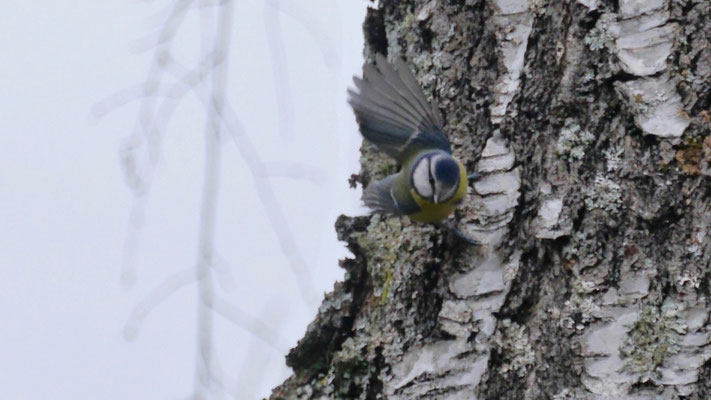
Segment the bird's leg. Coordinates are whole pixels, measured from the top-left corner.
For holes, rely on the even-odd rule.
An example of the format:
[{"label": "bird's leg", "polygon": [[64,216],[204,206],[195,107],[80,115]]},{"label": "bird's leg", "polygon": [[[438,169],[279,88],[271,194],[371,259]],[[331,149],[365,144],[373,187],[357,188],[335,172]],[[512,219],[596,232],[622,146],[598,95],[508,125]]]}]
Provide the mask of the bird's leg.
[{"label": "bird's leg", "polygon": [[483,176],[481,173],[475,172],[473,172],[468,175],[468,180],[474,182],[478,181]]},{"label": "bird's leg", "polygon": [[460,230],[453,225],[442,222],[435,224],[441,228],[449,230],[453,234],[460,239],[465,241],[471,245],[481,245],[482,243],[470,237]]}]

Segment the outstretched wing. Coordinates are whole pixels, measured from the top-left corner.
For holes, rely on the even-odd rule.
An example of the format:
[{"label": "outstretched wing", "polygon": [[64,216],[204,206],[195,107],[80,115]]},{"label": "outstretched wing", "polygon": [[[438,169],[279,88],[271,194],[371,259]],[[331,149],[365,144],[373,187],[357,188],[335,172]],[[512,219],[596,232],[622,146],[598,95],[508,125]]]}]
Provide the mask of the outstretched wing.
[{"label": "outstretched wing", "polygon": [[426,99],[414,76],[402,59],[398,59],[394,67],[380,54],[376,54],[376,65],[364,64],[363,80],[354,76],[354,81],[357,91],[349,88],[349,102],[355,113],[362,135],[384,152],[402,164],[410,157],[424,149],[439,149],[451,153],[450,143],[441,128],[442,124],[437,111]]}]

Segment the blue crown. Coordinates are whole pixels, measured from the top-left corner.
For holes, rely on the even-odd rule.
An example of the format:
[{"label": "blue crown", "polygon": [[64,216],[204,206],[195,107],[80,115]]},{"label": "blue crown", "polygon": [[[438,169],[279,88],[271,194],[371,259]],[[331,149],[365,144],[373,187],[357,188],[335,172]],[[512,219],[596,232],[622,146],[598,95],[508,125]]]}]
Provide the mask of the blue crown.
[{"label": "blue crown", "polygon": [[456,185],[459,179],[460,171],[459,165],[457,163],[453,158],[445,158],[437,160],[434,171],[435,179],[444,183],[452,186]]}]

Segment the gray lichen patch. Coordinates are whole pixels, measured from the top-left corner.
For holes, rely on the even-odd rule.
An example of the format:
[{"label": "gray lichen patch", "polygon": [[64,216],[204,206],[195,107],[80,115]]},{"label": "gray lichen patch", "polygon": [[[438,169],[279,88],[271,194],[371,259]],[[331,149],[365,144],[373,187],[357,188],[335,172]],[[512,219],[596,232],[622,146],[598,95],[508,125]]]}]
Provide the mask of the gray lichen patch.
[{"label": "gray lichen patch", "polygon": [[[504,318],[500,323],[502,336],[495,336],[493,340],[498,346],[497,351],[503,355],[504,360],[499,371],[505,374],[511,374],[515,377],[521,378],[527,376],[531,366],[535,363],[536,357],[535,352],[527,331],[525,327]],[[507,340],[502,340],[503,336]]]},{"label": "gray lichen patch", "polygon": [[360,161],[362,166],[367,165],[369,168],[362,168],[359,180],[362,184],[366,186],[372,181],[377,181],[397,172],[397,165],[387,156],[380,151],[373,145],[364,140],[361,149],[361,154]]},{"label": "gray lichen patch", "polygon": [[561,129],[556,146],[556,153],[564,158],[571,158],[577,160],[582,159],[588,146],[595,140],[595,136],[587,130],[582,128],[572,119],[567,119],[564,127]]},{"label": "gray lichen patch", "polygon": [[597,175],[594,180],[593,185],[589,186],[586,193],[585,204],[589,210],[601,210],[606,212],[611,216],[619,212],[622,205],[622,197],[623,195],[621,186],[616,182],[609,178],[603,175]]},{"label": "gray lichen patch", "polygon": [[610,31],[610,25],[614,23],[616,19],[614,14],[608,13],[601,15],[593,29],[590,30],[584,38],[584,42],[590,50],[600,50],[606,48],[614,49],[614,37]]},{"label": "gray lichen patch", "polygon": [[[435,230],[430,226],[413,224],[408,220],[374,214],[366,231],[356,233],[354,237],[367,256],[376,269],[384,265],[388,265],[396,267],[414,263],[433,246],[426,233],[431,233]],[[419,235],[410,236],[416,231]]]},{"label": "gray lichen patch", "polygon": [[710,340],[708,330],[703,328],[703,322],[707,316],[707,311],[701,311],[697,308],[688,308],[687,304],[667,299],[660,307],[648,306],[642,311],[638,320],[629,334],[628,340],[620,350],[625,359],[623,370],[633,374],[641,382],[651,381],[657,385],[672,386],[681,395],[688,395],[694,392],[694,384],[699,380],[699,370],[711,357],[711,350],[708,345]]},{"label": "gray lichen patch", "polygon": [[628,334],[628,338],[620,350],[621,355],[626,359],[622,369],[623,372],[629,372],[636,375],[641,382],[653,381],[658,382],[662,379],[661,367],[674,355],[679,353],[682,337],[687,330],[682,306],[668,300],[659,308],[652,306],[645,307],[639,315],[638,319]]}]

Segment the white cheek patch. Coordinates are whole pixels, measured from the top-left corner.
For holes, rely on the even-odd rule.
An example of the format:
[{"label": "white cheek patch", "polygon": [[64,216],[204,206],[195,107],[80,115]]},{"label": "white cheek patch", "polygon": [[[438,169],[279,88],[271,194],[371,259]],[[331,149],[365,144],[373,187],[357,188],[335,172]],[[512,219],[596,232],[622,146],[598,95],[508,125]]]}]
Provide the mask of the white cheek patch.
[{"label": "white cheek patch", "polygon": [[427,198],[431,198],[433,195],[433,188],[430,182],[430,172],[429,161],[426,157],[418,163],[413,172],[412,179],[415,189],[420,196]]}]

